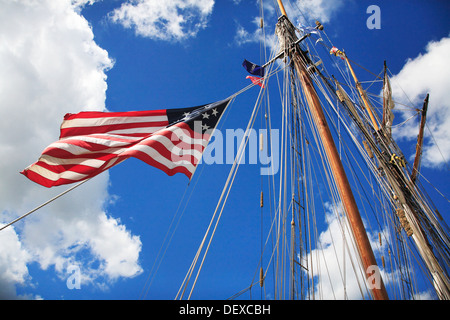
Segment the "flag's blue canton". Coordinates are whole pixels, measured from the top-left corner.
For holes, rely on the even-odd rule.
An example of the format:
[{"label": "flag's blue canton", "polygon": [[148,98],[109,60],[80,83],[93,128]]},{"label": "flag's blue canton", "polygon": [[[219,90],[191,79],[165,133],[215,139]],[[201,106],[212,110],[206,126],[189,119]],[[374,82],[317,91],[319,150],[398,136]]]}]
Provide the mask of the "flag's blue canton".
[{"label": "flag's blue canton", "polygon": [[[206,130],[215,128],[220,117],[230,101],[229,99],[218,102],[201,106],[188,108],[172,109],[168,109],[167,113],[169,124],[173,124],[177,122],[185,122],[194,131],[199,131],[201,127],[201,133],[205,133]],[[194,124],[198,121],[197,125]]]},{"label": "flag's blue canton", "polygon": [[242,64],[243,66],[250,74],[262,77],[264,77],[264,67],[262,67],[251,62],[247,60],[244,60],[243,64]]}]

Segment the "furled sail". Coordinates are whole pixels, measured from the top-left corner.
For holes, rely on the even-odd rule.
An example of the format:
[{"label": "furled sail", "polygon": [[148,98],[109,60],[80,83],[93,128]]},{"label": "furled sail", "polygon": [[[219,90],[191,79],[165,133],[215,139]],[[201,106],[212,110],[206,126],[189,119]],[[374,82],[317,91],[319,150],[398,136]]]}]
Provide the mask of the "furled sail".
[{"label": "furled sail", "polygon": [[394,115],[392,111],[394,109],[395,105],[395,104],[392,98],[392,91],[389,78],[387,74],[387,72],[384,73],[383,96],[383,122],[382,126],[384,129],[386,135],[389,139],[391,136],[392,132],[391,128],[393,123],[394,117]]}]

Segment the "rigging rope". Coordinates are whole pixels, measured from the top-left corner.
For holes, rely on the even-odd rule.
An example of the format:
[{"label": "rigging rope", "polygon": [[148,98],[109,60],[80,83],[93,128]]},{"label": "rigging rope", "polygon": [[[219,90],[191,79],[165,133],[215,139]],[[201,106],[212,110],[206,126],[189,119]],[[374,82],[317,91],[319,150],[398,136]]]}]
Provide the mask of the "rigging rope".
[{"label": "rigging rope", "polygon": [[1,231],[15,223],[19,221],[36,211],[49,204],[64,195],[71,191],[80,186],[92,178],[91,178],[84,180],[73,186],[61,193],[42,204],[38,206],[30,211],[14,220],[7,224],[1,227],[0,230]]},{"label": "rigging rope", "polygon": [[[214,236],[222,214],[238,169],[250,135],[250,131],[253,125],[261,103],[259,98],[263,90],[260,90],[260,94],[255,105],[242,141],[225,184],[210,222],[203,239],[192,262],[187,274],[176,296],[176,299],[182,299],[199,258],[207,239],[214,220],[216,220],[214,227],[211,234],[202,259],[189,294],[188,299],[190,299],[196,284],[211,243]],[[216,219],[216,215],[220,208],[220,212]]]}]

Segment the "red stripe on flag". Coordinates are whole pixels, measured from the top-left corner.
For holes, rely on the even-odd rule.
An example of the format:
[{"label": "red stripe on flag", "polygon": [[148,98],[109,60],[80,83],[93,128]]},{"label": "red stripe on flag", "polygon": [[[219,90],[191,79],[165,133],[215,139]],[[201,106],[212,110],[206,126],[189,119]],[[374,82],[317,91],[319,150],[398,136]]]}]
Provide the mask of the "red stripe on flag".
[{"label": "red stripe on flag", "polygon": [[[147,139],[145,139],[119,156],[122,157],[134,157],[140,159],[148,164],[158,168],[170,175],[180,172],[191,178],[193,172],[201,157],[202,152],[205,148],[202,143],[202,142],[206,144],[209,139],[210,135],[195,133],[186,123],[179,123],[173,126],[181,130],[185,135],[194,139],[194,143],[187,143],[174,138],[175,133],[167,129],[159,131]],[[188,152],[195,150],[199,152],[199,159],[189,154],[180,155],[174,152],[175,147]],[[157,140],[158,136],[167,137],[170,141],[175,142],[173,148],[169,148]],[[172,168],[165,164],[168,163]]]},{"label": "red stripe on flag", "polygon": [[110,117],[137,117],[160,116],[166,116],[166,109],[161,110],[151,110],[137,111],[115,112],[109,112],[89,111],[85,111],[74,114],[68,113],[64,116],[64,120],[79,119],[99,118]]},{"label": "red stripe on flag", "polygon": [[151,128],[159,128],[164,127],[168,125],[168,121],[160,121],[158,122],[153,122],[133,123],[129,124],[129,123],[110,125],[99,126],[91,127],[79,127],[65,128],[61,129],[60,138],[66,137],[88,135],[93,134],[106,133],[114,131],[122,130],[126,129],[147,128],[149,129],[142,135],[148,134],[152,132]]}]

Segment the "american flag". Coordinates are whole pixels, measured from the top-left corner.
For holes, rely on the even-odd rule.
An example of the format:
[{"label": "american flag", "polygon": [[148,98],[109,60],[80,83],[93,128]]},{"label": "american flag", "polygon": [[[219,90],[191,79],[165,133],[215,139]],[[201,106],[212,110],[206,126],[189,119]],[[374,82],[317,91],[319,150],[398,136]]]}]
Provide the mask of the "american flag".
[{"label": "american flag", "polygon": [[82,181],[95,176],[130,157],[135,157],[150,165],[162,170],[171,176],[178,172],[183,173],[190,179],[224,111],[229,104],[231,99],[221,101],[201,106],[188,108],[142,111],[118,112],[82,112],[75,114],[66,114],[62,123],[59,140],[49,145],[42,153],[38,161],[20,172],[33,181],[46,187],[50,187]]}]

